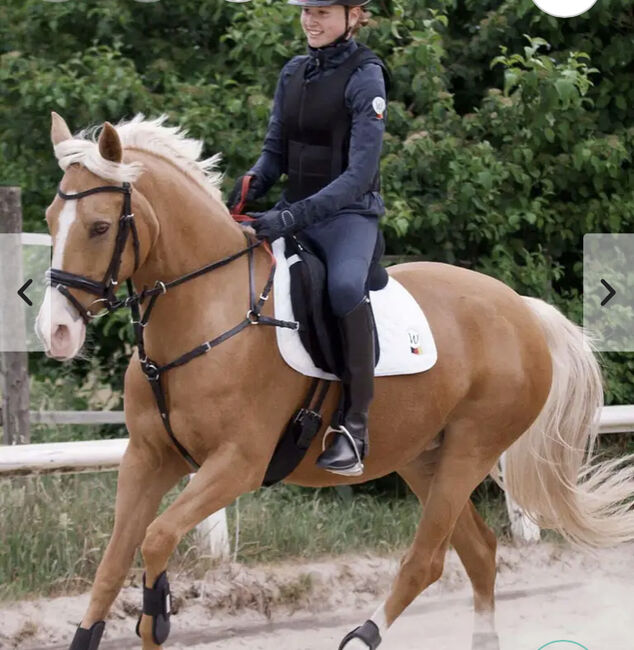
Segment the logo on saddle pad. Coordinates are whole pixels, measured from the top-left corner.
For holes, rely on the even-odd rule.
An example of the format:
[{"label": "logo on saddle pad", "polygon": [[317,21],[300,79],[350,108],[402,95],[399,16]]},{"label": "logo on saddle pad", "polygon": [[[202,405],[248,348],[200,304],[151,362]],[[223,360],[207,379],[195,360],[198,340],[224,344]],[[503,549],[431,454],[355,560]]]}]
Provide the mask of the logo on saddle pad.
[{"label": "logo on saddle pad", "polygon": [[411,329],[407,332],[409,339],[410,350],[412,354],[420,355],[424,353],[420,344],[420,335],[418,331],[413,329]]}]

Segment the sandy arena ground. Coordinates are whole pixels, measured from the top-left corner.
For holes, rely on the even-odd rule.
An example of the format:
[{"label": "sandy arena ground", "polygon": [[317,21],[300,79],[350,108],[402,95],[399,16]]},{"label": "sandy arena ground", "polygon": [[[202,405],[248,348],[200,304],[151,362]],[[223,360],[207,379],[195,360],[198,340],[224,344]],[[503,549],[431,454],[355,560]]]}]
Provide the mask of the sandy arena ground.
[{"label": "sandy arena ground", "polygon": [[[175,613],[172,619],[172,634],[165,648],[207,650],[336,650],[343,635],[369,617],[386,594],[398,564],[398,558],[363,557],[359,559],[340,557],[330,561],[249,567],[232,564],[208,572],[201,581],[170,573]],[[498,553],[497,620],[502,650],[537,650],[549,642],[566,639],[568,643],[551,644],[546,650],[634,650],[634,543],[600,552],[594,557],[551,543],[525,547],[501,546]],[[385,637],[380,650],[471,650],[472,615],[470,586],[455,551],[450,550],[442,579],[430,588],[400,618]],[[86,607],[89,594],[0,605],[0,649],[67,650],[75,628]],[[141,648],[133,632],[141,596],[139,586],[126,586],[112,609],[100,650]]]}]

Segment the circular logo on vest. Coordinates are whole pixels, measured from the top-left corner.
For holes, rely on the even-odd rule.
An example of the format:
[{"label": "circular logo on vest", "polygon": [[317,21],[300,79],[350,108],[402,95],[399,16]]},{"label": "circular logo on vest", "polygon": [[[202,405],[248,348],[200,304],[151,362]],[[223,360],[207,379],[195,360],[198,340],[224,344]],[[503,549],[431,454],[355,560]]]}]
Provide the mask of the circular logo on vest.
[{"label": "circular logo on vest", "polygon": [[383,116],[386,106],[386,101],[382,97],[378,96],[372,100],[372,106],[379,119],[383,118]]},{"label": "circular logo on vest", "polygon": [[566,640],[558,640],[556,641],[552,641],[542,646],[537,650],[590,650],[585,646],[580,644],[574,641]]},{"label": "circular logo on vest", "polygon": [[545,13],[555,17],[564,18],[577,16],[587,11],[595,4],[597,0],[533,0],[534,4]]}]

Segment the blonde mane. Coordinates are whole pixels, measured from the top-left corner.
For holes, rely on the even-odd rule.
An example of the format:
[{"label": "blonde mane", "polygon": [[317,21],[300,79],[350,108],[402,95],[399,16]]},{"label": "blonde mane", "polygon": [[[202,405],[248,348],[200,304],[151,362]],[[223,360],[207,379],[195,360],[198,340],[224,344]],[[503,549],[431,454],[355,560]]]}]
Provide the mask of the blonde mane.
[{"label": "blonde mane", "polygon": [[[216,200],[222,201],[220,186],[224,175],[216,169],[222,157],[219,153],[199,161],[204,142],[186,137],[188,133],[179,127],[167,127],[162,125],[168,116],[164,114],[153,120],[145,120],[143,113],[139,113],[129,121],[122,120],[114,126],[124,148],[129,147],[160,155],[171,161],[189,177],[200,185]],[[55,154],[61,168],[65,171],[70,164],[79,163],[98,176],[116,182],[135,182],[145,170],[142,162],[122,163],[114,163],[105,159],[100,155],[97,144],[97,132],[101,127],[97,125],[82,130],[72,138],[61,142],[55,146]]]}]

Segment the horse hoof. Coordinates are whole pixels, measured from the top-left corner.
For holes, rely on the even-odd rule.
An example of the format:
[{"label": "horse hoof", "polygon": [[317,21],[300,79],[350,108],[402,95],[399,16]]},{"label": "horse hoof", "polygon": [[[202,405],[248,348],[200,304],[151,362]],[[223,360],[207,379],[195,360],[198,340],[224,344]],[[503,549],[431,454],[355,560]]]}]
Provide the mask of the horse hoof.
[{"label": "horse hoof", "polygon": [[474,633],[472,639],[472,650],[500,650],[499,638],[496,632],[491,632],[485,633],[481,632],[479,633]]},{"label": "horse hoof", "polygon": [[355,638],[345,644],[345,650],[368,650],[369,646],[365,642]]},{"label": "horse hoof", "polygon": [[381,638],[378,627],[373,621],[369,620],[345,636],[338,650],[376,650],[381,642]]}]

